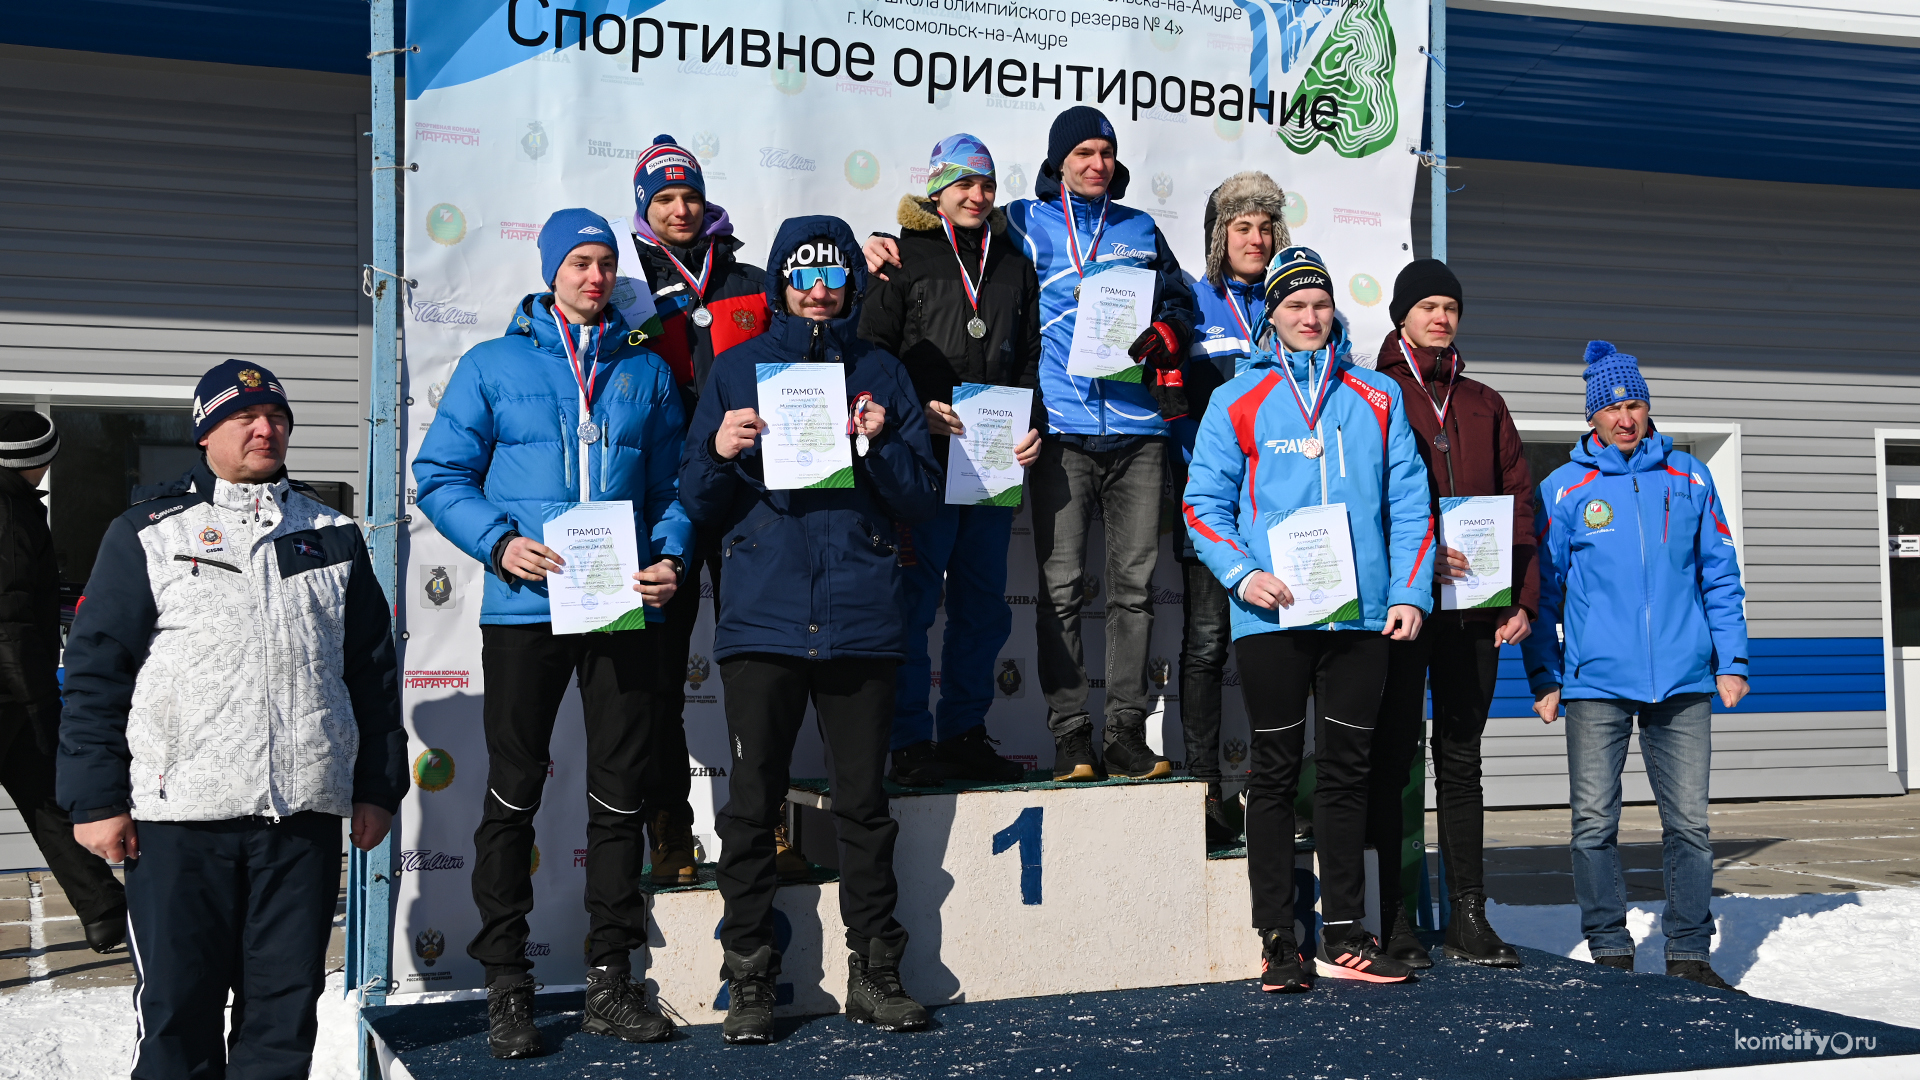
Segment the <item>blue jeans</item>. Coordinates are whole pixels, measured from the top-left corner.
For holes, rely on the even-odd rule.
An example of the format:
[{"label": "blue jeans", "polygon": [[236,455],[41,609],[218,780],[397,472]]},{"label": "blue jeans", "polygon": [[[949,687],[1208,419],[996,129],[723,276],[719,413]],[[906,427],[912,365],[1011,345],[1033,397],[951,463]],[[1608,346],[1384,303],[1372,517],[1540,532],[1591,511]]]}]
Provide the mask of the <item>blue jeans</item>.
[{"label": "blue jeans", "polygon": [[[902,529],[903,538],[910,536],[911,562],[900,569],[898,595],[905,627],[904,659],[898,669],[891,748],[896,750],[925,740],[946,741],[982,724],[994,697],[994,664],[1010,634],[1012,613],[1004,595],[1014,508],[946,505],[930,520]],[[937,715],[930,710],[931,672],[927,635],[940,604],[943,585],[946,593],[940,701]]]},{"label": "blue jeans", "polygon": [[1639,714],[1641,749],[1662,822],[1663,880],[1667,903],[1663,920],[1667,960],[1709,960],[1714,927],[1709,905],[1712,889],[1713,857],[1709,842],[1710,694],[1689,692],[1655,704],[1616,699],[1574,700],[1565,702],[1572,817],[1572,869],[1576,895],[1582,910],[1582,929],[1593,956],[1634,954],[1634,945],[1626,924],[1625,884],[1617,852],[1622,776],[1635,714]]}]

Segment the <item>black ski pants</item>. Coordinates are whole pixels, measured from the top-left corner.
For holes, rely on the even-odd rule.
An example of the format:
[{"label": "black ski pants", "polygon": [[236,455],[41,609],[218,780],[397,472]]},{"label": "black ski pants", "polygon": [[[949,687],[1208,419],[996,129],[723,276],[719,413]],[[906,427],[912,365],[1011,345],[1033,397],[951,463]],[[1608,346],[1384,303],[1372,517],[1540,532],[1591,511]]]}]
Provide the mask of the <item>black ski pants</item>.
[{"label": "black ski pants", "polygon": [[585,906],[590,919],[586,948],[589,964],[630,971],[630,953],[646,943],[647,912],[639,884],[646,856],[643,819],[655,723],[661,712],[659,652],[667,644],[664,628],[555,635],[547,624],[482,624],[483,720],[488,753],[488,785],[481,822],[475,834],[475,863],[470,882],[482,925],[467,952],[485,967],[489,983],[533,968],[524,953],[535,893],[529,869],[535,837],[534,820],[547,776],[554,719],[569,682],[577,679],[584,709],[588,814]]},{"label": "black ski pants", "polygon": [[125,891],[104,860],[81,847],[74,838],[71,820],[55,801],[55,761],[40,746],[25,711],[16,707],[0,709],[0,781],[16,807],[47,864],[83,924],[121,916],[126,906]]},{"label": "black ski pants", "polygon": [[1235,642],[1247,713],[1252,728],[1246,831],[1255,928],[1293,927],[1295,799],[1303,756],[1307,698],[1315,701],[1315,755],[1314,830],[1321,877],[1322,917],[1326,923],[1354,922],[1364,918],[1364,852],[1371,742],[1388,662],[1388,639],[1376,631],[1297,629],[1246,635]]},{"label": "black ski pants", "polygon": [[784,812],[792,753],[809,701],[813,702],[828,751],[831,799],[840,859],[840,906],[848,947],[865,956],[872,940],[897,941],[906,933],[893,916],[898,892],[892,861],[899,825],[890,815],[883,781],[893,719],[897,661],[853,658],[813,661],[769,653],[731,656],[721,664],[732,758],[729,803],[716,814],[722,850],[717,885],[726,903],[721,938],[724,950],[744,955],[774,944],[773,902],[776,885],[774,831]]},{"label": "black ski pants", "polygon": [[[136,822],[139,858],[126,861],[130,951],[135,969],[136,1053],[132,1080],[294,1080],[308,1076],[317,1030],[316,1004],[324,986],[326,951],[342,883],[342,818],[307,811],[280,819],[255,817],[207,822]],[[230,1034],[227,1012],[229,990],[232,994]]]}]

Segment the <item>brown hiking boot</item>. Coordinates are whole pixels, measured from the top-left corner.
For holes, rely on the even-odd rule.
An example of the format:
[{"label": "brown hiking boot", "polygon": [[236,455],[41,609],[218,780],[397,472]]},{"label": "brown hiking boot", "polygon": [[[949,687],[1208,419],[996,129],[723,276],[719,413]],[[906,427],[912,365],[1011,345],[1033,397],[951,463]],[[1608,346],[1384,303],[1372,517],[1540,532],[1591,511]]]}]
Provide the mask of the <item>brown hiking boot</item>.
[{"label": "brown hiking boot", "polygon": [[806,858],[790,844],[788,824],[783,819],[775,828],[775,866],[778,881],[791,884],[809,882],[812,877],[812,866]]},{"label": "brown hiking boot", "polygon": [[673,822],[670,811],[657,812],[649,826],[650,841],[651,880],[655,885],[672,886],[684,886],[697,884],[697,868],[695,844],[690,824]]}]

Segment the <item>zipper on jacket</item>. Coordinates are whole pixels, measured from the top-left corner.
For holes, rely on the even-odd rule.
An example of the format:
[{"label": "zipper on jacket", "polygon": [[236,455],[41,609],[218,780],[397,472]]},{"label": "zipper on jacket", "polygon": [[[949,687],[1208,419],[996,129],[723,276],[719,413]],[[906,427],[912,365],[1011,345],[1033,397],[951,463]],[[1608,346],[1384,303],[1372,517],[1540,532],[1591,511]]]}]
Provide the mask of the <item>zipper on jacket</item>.
[{"label": "zipper on jacket", "polygon": [[1639,539],[1643,578],[1644,627],[1647,659],[1648,696],[1641,700],[1651,701],[1656,688],[1655,681],[1655,659],[1651,621],[1653,608],[1652,574],[1645,541],[1644,515],[1642,511],[1639,486],[1637,476],[1630,476],[1635,496],[1636,533]]},{"label": "zipper on jacket", "polygon": [[[1328,489],[1327,460],[1323,450],[1319,457],[1319,466],[1322,495],[1322,506],[1328,505],[1329,501]],[[1316,423],[1313,433],[1315,439],[1324,447],[1324,440],[1322,436],[1323,423]]]},{"label": "zipper on jacket", "polygon": [[1344,449],[1344,439],[1343,426],[1336,424],[1336,439],[1338,447],[1340,471],[1340,475],[1343,479],[1347,477],[1347,470]]},{"label": "zipper on jacket", "polygon": [[1670,521],[1671,487],[1667,487],[1663,495],[1663,534],[1662,539],[1663,545],[1668,543]]},{"label": "zipper on jacket", "polygon": [[563,409],[558,412],[558,418],[562,434],[563,476],[566,488],[572,489],[574,485],[574,469],[573,452],[565,436],[568,419]]},{"label": "zipper on jacket", "polygon": [[237,567],[218,560],[181,554],[176,554],[173,560],[188,562],[192,564],[191,574],[198,577],[200,564],[204,563],[210,566],[237,573],[243,572]]}]

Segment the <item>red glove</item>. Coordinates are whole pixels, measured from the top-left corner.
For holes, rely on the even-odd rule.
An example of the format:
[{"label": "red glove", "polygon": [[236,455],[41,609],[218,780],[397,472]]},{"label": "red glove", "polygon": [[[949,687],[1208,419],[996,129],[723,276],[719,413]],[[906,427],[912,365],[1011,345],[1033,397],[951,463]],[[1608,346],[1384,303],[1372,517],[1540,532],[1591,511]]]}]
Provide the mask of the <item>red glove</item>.
[{"label": "red glove", "polygon": [[1148,329],[1142,332],[1130,346],[1128,352],[1130,356],[1152,368],[1162,370],[1170,369],[1177,370],[1183,365],[1184,358],[1180,335],[1173,325],[1163,322],[1154,322]]}]

